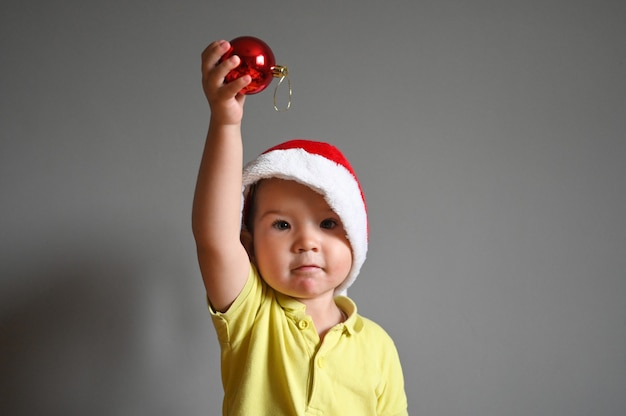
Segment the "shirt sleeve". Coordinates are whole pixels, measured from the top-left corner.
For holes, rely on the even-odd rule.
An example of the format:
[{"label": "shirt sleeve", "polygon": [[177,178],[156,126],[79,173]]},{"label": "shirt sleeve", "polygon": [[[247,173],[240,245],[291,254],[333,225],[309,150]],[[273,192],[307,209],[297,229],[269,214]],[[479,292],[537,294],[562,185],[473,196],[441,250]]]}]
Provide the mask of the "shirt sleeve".
[{"label": "shirt sleeve", "polygon": [[232,346],[238,343],[241,339],[251,328],[255,320],[255,315],[264,293],[265,287],[255,267],[251,263],[249,275],[246,282],[241,292],[226,312],[219,312],[214,310],[209,303],[209,309],[219,342],[224,346]]},{"label": "shirt sleeve", "polygon": [[389,345],[384,364],[382,367],[384,381],[381,385],[378,394],[377,414],[383,416],[408,416],[408,405],[404,385],[404,379],[401,365],[398,353],[393,341],[389,338]]}]

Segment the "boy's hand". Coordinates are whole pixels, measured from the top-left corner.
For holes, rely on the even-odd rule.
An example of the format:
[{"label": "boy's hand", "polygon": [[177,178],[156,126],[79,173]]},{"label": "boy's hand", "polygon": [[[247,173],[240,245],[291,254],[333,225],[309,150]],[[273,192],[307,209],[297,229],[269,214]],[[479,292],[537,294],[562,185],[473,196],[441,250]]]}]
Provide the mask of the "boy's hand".
[{"label": "boy's hand", "polygon": [[229,124],[240,124],[243,114],[243,107],[245,99],[245,95],[238,93],[251,82],[251,77],[248,75],[243,76],[227,84],[223,82],[226,75],[240,64],[240,58],[234,55],[219,64],[219,61],[223,54],[229,50],[230,46],[229,42],[223,40],[211,43],[202,53],[202,79],[203,89],[209,103],[211,110],[211,118],[212,122],[226,125]]}]

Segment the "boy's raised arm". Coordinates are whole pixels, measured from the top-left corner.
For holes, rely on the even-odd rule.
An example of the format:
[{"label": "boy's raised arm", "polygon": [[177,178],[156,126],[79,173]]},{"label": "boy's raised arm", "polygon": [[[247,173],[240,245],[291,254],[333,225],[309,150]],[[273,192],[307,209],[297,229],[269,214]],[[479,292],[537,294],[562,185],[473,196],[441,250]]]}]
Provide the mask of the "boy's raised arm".
[{"label": "boy's raised arm", "polygon": [[227,41],[217,41],[208,46],[202,54],[202,80],[203,88],[211,109],[210,123],[199,171],[193,203],[192,226],[197,248],[199,265],[209,300],[214,308],[219,311],[226,311],[243,288],[249,272],[249,258],[240,240],[240,215],[241,205],[243,148],[241,133],[241,125],[245,96],[237,93],[250,82],[250,76],[244,76],[228,84],[224,84],[224,77],[228,72],[239,64],[239,58],[234,56],[218,64],[220,57],[231,47]]}]

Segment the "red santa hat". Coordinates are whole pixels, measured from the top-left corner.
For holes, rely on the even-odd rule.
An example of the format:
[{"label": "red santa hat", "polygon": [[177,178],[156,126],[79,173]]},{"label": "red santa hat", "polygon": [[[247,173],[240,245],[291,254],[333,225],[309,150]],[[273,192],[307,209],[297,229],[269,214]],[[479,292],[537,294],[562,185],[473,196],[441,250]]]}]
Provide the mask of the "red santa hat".
[{"label": "red santa hat", "polygon": [[[251,186],[262,179],[277,178],[296,181],[309,187],[323,196],[330,207],[341,219],[352,250],[352,267],[346,279],[336,290],[336,294],[345,295],[347,289],[355,280],[365,260],[368,246],[368,228],[366,203],[362,189],[353,169],[347,159],[338,148],[328,143],[297,139],[280,144],[269,149],[245,166],[243,173],[244,200],[245,202]],[[244,202],[244,216],[247,208]]]}]

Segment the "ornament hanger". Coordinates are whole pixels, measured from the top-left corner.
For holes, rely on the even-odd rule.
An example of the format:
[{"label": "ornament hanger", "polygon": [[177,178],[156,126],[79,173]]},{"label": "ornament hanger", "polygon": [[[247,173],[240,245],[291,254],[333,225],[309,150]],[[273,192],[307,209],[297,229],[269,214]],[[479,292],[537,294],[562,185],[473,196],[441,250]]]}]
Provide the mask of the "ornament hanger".
[{"label": "ornament hanger", "polygon": [[[274,101],[274,108],[277,112],[286,111],[290,109],[292,98],[292,90],[291,81],[288,74],[288,69],[284,66],[277,65],[272,68],[272,73],[274,78],[280,78],[275,88],[273,97]],[[283,109],[279,109],[277,102],[277,93],[279,88],[285,79],[287,80],[288,92],[288,101],[286,107]]]}]

